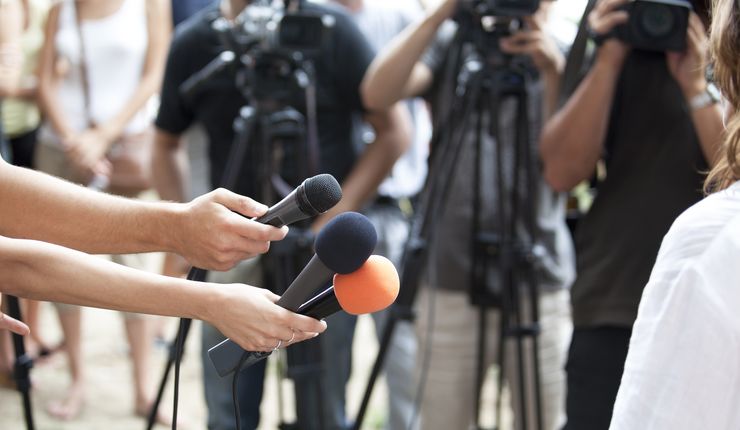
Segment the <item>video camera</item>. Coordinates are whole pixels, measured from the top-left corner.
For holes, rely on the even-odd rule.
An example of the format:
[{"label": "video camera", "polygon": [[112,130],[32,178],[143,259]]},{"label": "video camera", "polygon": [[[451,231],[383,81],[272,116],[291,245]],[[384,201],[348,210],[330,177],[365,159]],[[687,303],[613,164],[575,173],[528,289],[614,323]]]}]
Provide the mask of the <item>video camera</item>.
[{"label": "video camera", "polygon": [[629,13],[629,19],[627,23],[616,28],[614,32],[617,37],[636,49],[654,51],[684,51],[686,47],[686,36],[689,18],[692,8],[691,4],[687,1],[681,0],[636,0],[627,4],[624,9]]},{"label": "video camera", "polygon": [[312,70],[305,70],[311,67],[309,63],[322,50],[329,29],[334,26],[334,18],[328,15],[321,15],[302,10],[298,0],[298,7],[293,8],[290,1],[262,0],[255,0],[241,12],[230,29],[233,49],[244,66],[240,80],[240,86],[249,90],[250,94],[258,99],[273,99],[289,104],[300,102],[302,92],[308,84]]},{"label": "video camera", "polygon": [[540,4],[540,0],[462,0],[459,5],[463,11],[469,11],[475,15],[482,16],[511,17],[520,17],[534,14],[538,9]]}]

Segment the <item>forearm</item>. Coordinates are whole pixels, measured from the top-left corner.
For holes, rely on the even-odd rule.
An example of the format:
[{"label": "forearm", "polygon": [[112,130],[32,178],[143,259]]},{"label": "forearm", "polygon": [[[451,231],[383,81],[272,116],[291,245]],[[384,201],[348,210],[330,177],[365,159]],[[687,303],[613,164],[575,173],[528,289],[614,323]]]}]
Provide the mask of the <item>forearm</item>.
[{"label": "forearm", "polygon": [[182,208],[176,205],[135,201],[92,191],[47,175],[13,166],[1,161],[0,182],[4,184],[0,189],[0,219],[9,221],[0,224],[0,234],[11,237],[42,240],[92,253],[130,253],[172,249],[171,242],[175,227],[179,225]]},{"label": "forearm", "polygon": [[562,69],[558,70],[553,70],[543,74],[542,77],[544,86],[543,107],[543,117],[545,121],[552,117],[557,111],[557,106],[559,97]]},{"label": "forearm", "polygon": [[439,27],[445,21],[445,16],[438,13],[431,13],[423,20],[408,27],[401,33],[384,49],[380,52],[367,71],[362,83],[361,89],[364,102],[367,108],[373,110],[387,109],[395,103],[408,97],[420,95],[428,77],[413,76],[425,72],[418,67],[418,62],[422,55],[433,39]]},{"label": "forearm", "polygon": [[183,202],[186,200],[187,192],[187,177],[188,169],[186,157],[181,156],[184,147],[180,145],[180,137],[169,134],[157,129],[155,136],[155,141],[153,153],[152,168],[154,186],[161,199],[170,201]]},{"label": "forearm", "polygon": [[0,265],[3,275],[2,292],[26,298],[141,313],[202,319],[214,292],[207,284],[199,284],[152,274],[125,267],[100,258],[43,242],[0,237]]},{"label": "forearm", "polygon": [[691,110],[691,116],[700,144],[703,154],[709,166],[712,167],[722,156],[721,151],[724,129],[721,110],[720,106],[716,103],[705,107]]},{"label": "forearm", "polygon": [[376,138],[374,142],[366,146],[365,150],[346,179],[342,183],[343,196],[340,202],[316,222],[318,227],[335,215],[345,211],[355,211],[364,207],[375,194],[378,187],[387,176],[400,156],[404,153],[411,143],[411,129],[410,116],[407,109],[403,103],[397,103],[386,113],[369,115],[367,119],[376,131]]},{"label": "forearm", "polygon": [[617,81],[619,74],[619,69],[610,64],[597,61],[593,68],[563,108],[554,115],[546,125],[541,138],[540,152],[543,160],[545,177],[552,187],[560,191],[567,191],[591,175],[601,155]]}]

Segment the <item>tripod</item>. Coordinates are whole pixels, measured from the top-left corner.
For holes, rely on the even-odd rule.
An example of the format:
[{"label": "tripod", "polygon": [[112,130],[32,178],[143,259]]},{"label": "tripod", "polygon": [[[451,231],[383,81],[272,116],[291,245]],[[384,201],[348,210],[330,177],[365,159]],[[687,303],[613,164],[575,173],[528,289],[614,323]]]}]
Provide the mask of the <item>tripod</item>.
[{"label": "tripod", "polygon": [[[528,428],[526,407],[533,401],[535,428],[542,428],[537,338],[539,333],[537,301],[538,293],[534,270],[536,264],[535,207],[528,199],[536,194],[536,179],[532,154],[534,150],[529,134],[527,83],[531,72],[509,57],[486,50],[486,46],[498,46],[498,41],[481,43],[482,33],[469,33],[461,29],[452,43],[448,58],[444,91],[454,95],[451,109],[436,123],[430,169],[405,251],[401,277],[401,293],[390,313],[390,318],[382,334],[378,354],[354,426],[355,430],[361,428],[375,381],[382,368],[395,325],[400,320],[413,318],[412,306],[423,270],[427,262],[429,249],[434,243],[436,231],[447,207],[451,188],[451,178],[468,174],[456,171],[468,130],[474,130],[474,159],[478,160],[473,171],[473,187],[471,235],[472,268],[470,278],[471,301],[479,310],[478,363],[476,367],[477,388],[482,385],[484,354],[486,347],[487,310],[493,306],[500,309],[502,323],[499,335],[499,366],[504,369],[506,339],[511,338],[515,343],[517,377],[521,391],[518,400],[522,428]],[[487,229],[481,223],[481,181],[483,153],[482,146],[486,138],[495,142],[493,162],[497,175],[492,181],[497,193],[496,212],[497,225]],[[504,140],[499,125],[499,110],[503,100],[516,106],[516,127],[508,146]],[[500,372],[496,421],[500,424],[501,396],[504,375]],[[531,360],[524,360],[526,342],[533,344]],[[480,416],[480,390],[476,390],[475,418]],[[497,269],[497,282],[492,282],[489,275],[492,269]],[[514,163],[508,167],[504,160],[509,157]],[[533,387],[528,394],[527,383]],[[514,150],[511,156],[503,154]]]},{"label": "tripod", "polygon": [[[318,159],[315,123],[315,96],[313,70],[309,62],[295,55],[288,57],[280,54],[258,51],[250,57],[240,57],[245,67],[238,70],[236,80],[246,99],[252,101],[254,105],[243,107],[234,126],[235,138],[222,179],[222,186],[231,189],[235,187],[245,160],[249,160],[248,169],[254,173],[258,187],[254,192],[260,201],[272,205],[293,190],[279,174],[286,153],[308,162],[289,170],[300,179],[311,176],[317,172]],[[291,368],[288,374],[295,380],[297,417],[303,422],[317,422],[304,428],[322,428],[321,416],[314,411],[321,411],[322,388],[320,374],[320,348],[317,341],[301,343],[301,352],[293,348],[287,353]],[[310,257],[312,240],[306,238],[305,234],[295,234],[295,227],[288,238],[274,245],[271,253],[262,258],[263,280],[277,292],[284,291]],[[191,321],[183,318],[169,356],[156,399],[150,412],[147,429],[152,429],[171,367],[175,364],[176,397],[182,347],[189,331]],[[193,81],[187,80],[180,91],[192,97],[200,85],[232,63],[237,57],[233,55],[221,55],[195,76]],[[296,104],[295,86],[301,88],[305,96],[308,118],[289,105]],[[187,279],[205,280],[206,270],[192,268]],[[276,71],[291,70],[290,74],[277,76],[271,75]],[[280,79],[289,79],[294,85],[285,85]],[[177,417],[177,396],[173,416]],[[286,424],[281,424],[281,428],[293,428]],[[306,141],[306,145],[295,144]],[[226,39],[226,46],[232,46]]]},{"label": "tripod", "polygon": [[[30,391],[31,387],[30,370],[33,366],[33,359],[26,354],[23,336],[13,333],[12,334],[15,358],[13,374],[17,390],[21,393],[24,410],[24,416],[27,430],[31,430],[35,429]],[[18,297],[6,295],[8,306],[8,314],[12,318],[22,322],[22,316]]]}]

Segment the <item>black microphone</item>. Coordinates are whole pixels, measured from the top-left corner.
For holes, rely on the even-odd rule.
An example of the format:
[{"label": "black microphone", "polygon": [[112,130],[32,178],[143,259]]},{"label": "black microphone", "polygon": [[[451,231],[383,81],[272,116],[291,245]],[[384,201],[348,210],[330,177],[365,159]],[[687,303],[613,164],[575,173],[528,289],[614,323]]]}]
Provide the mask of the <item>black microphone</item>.
[{"label": "black microphone", "polygon": [[332,208],[342,198],[342,191],[340,185],[331,174],[321,174],[307,179],[288,195],[279,202],[271,207],[265,214],[254,220],[261,223],[279,227],[301,220],[315,216]]},{"label": "black microphone", "polygon": [[[377,234],[371,222],[363,215],[353,212],[345,212],[332,219],[318,234],[315,243],[316,253],[278,301],[278,305],[294,312],[304,303],[313,297],[316,291],[327,286],[335,273],[348,274],[358,270],[371,254],[377,243]],[[209,356],[220,376],[224,376],[234,371],[239,365],[240,359],[245,351],[229,338],[208,350]],[[267,357],[267,352],[262,358]]]}]

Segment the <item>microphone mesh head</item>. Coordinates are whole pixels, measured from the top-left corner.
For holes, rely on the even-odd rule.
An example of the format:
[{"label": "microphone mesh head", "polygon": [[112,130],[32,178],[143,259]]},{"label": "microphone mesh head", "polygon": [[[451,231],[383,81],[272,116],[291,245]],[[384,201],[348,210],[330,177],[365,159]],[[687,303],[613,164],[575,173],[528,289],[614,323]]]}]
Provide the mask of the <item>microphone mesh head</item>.
[{"label": "microphone mesh head", "polygon": [[335,274],[334,279],[334,293],[343,310],[356,315],[376,312],[390,306],[397,298],[400,286],[399,276],[394,266],[387,258],[372,254],[367,261],[357,270],[349,274]]},{"label": "microphone mesh head", "polygon": [[310,178],[305,181],[304,188],[306,195],[309,204],[320,213],[325,212],[338,203],[342,197],[342,191],[340,186],[336,179],[331,174],[321,174]]},{"label": "microphone mesh head", "polygon": [[331,270],[337,273],[345,274],[353,272],[359,268],[368,258],[372,253],[377,243],[377,234],[373,225],[365,216],[355,212],[346,212],[337,216],[327,223],[325,227],[318,233],[315,243],[316,254],[321,261]]}]

